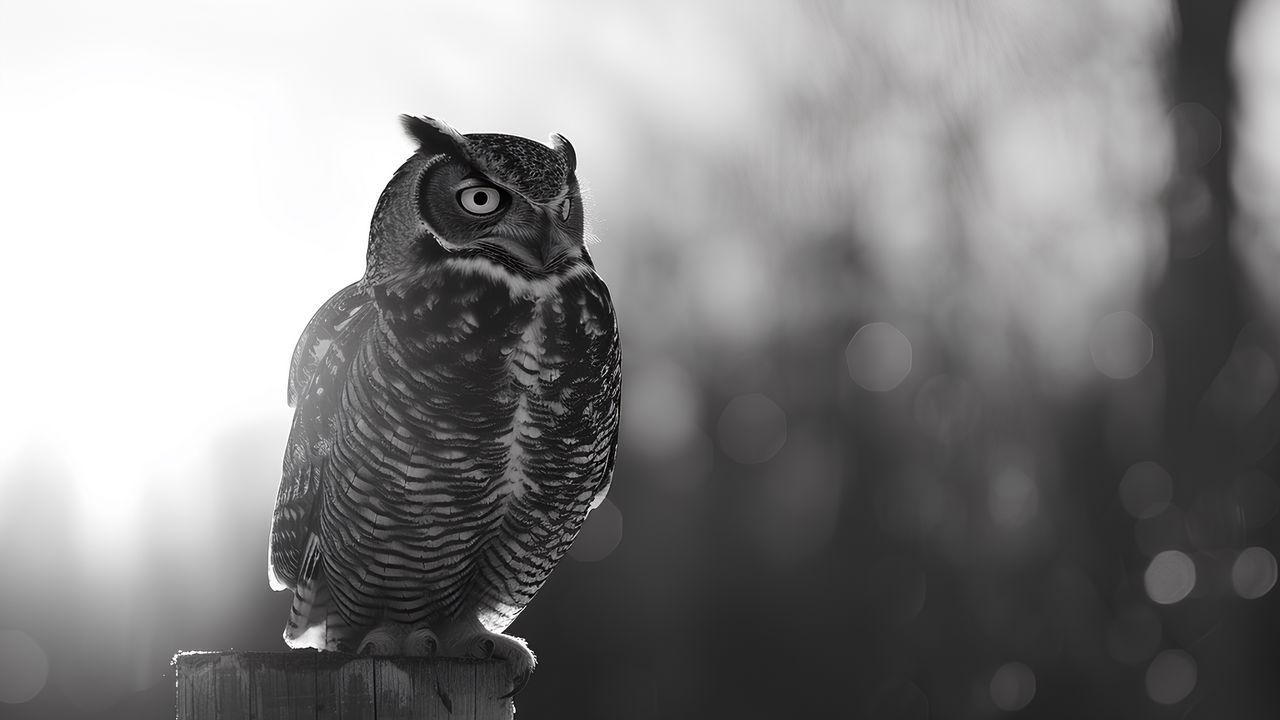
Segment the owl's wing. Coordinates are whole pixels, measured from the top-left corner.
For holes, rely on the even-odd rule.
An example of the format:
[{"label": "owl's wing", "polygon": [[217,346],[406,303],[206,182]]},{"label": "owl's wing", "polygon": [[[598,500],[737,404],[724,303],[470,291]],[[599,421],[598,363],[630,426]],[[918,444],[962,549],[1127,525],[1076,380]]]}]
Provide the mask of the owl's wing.
[{"label": "owl's wing", "polygon": [[292,357],[288,393],[288,403],[296,408],[292,427],[285,454],[283,472],[272,523],[269,553],[269,579],[273,589],[294,588],[311,573],[317,552],[312,531],[317,518],[315,510],[320,488],[321,470],[333,443],[335,431],[334,422],[350,365],[368,328],[377,314],[371,298],[358,283],[353,283],[330,298],[314,315],[299,339]]},{"label": "owl's wing", "polygon": [[313,316],[297,342],[291,359],[288,394],[288,405],[293,407],[316,373],[336,340],[340,337],[349,334],[345,331],[354,325],[362,327],[362,319],[371,314],[371,298],[357,282],[349,285],[330,298]]},{"label": "owl's wing", "polygon": [[[610,488],[615,464],[619,435],[622,380],[622,358],[616,320],[605,335],[595,341],[607,348],[597,372],[602,391],[599,403],[590,417],[591,424],[604,430],[597,434],[595,444],[590,444],[591,456],[601,469],[592,488],[589,509],[593,510],[602,503]],[[602,290],[605,302],[609,302],[606,290]]]}]

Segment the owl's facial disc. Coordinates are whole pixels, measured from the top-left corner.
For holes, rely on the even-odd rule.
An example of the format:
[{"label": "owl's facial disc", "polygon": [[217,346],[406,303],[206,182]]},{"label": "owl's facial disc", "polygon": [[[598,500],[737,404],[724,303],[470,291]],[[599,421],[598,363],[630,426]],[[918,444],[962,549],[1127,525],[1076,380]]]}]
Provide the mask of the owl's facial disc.
[{"label": "owl's facial disc", "polygon": [[580,227],[580,217],[574,218],[575,205],[570,196],[551,203],[534,203],[501,182],[487,176],[465,163],[454,161],[445,161],[426,170],[420,182],[417,200],[420,213],[444,248],[453,252],[473,247],[485,254],[500,253],[535,271],[543,270],[552,262],[579,252],[580,241],[575,239],[574,227]]}]

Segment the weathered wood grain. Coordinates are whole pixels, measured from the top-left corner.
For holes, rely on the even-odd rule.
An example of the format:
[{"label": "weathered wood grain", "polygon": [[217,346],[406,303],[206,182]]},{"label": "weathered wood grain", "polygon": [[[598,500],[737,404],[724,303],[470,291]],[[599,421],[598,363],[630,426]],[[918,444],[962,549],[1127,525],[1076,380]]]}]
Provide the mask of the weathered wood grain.
[{"label": "weathered wood grain", "polygon": [[375,657],[303,650],[283,653],[237,652],[181,653],[174,658],[177,680],[177,720],[509,720],[515,714],[511,700],[499,698],[511,688],[507,667],[503,662],[445,658]]}]

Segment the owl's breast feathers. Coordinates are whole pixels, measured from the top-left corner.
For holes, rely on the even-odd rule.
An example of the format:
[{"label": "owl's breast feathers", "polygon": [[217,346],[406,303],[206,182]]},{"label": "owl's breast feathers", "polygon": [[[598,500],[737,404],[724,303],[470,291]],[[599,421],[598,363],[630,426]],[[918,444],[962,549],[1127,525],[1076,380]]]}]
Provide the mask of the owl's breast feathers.
[{"label": "owl's breast feathers", "polygon": [[272,532],[271,555],[273,583],[294,588],[316,545],[332,578],[335,599],[353,624],[392,616],[407,622],[474,609],[489,628],[504,628],[529,600],[570,545],[590,507],[604,495],[612,474],[620,397],[620,355],[615,318],[606,288],[586,262],[542,280],[512,278],[475,257],[444,261],[402,294],[369,293],[357,283],[334,296],[312,319],[295,352],[289,395],[298,402]]}]

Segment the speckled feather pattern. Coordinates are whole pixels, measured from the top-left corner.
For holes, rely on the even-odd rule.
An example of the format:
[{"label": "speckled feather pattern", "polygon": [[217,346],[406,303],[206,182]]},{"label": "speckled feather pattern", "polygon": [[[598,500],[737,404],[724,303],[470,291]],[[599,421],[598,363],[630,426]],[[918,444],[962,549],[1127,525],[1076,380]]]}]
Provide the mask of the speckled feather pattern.
[{"label": "speckled feather pattern", "polygon": [[562,196],[565,183],[571,170],[565,156],[542,144],[522,137],[500,134],[481,134],[465,134],[467,141],[466,150],[471,160],[492,177],[503,181],[534,202],[550,202]]}]

